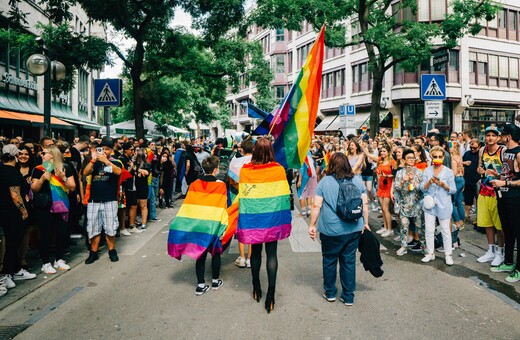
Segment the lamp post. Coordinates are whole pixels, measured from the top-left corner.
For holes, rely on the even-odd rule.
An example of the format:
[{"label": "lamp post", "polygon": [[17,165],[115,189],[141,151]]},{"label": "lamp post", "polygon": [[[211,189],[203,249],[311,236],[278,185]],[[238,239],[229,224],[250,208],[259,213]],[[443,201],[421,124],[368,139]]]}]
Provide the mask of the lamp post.
[{"label": "lamp post", "polygon": [[51,79],[58,80],[64,79],[66,75],[66,68],[60,61],[51,61],[45,53],[45,49],[43,46],[43,40],[39,37],[36,39],[42,48],[43,53],[33,54],[27,59],[26,66],[28,70],[32,75],[39,76],[44,75],[44,106],[43,110],[44,116],[44,132],[47,137],[52,137],[51,132]]}]

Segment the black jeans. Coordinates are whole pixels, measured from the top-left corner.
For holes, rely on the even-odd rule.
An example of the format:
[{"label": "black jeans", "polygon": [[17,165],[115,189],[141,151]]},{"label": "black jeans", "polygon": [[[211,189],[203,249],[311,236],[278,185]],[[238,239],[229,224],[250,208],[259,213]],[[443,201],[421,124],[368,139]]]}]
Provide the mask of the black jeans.
[{"label": "black jeans", "polygon": [[54,235],[55,239],[55,260],[63,259],[64,249],[67,233],[67,222],[65,222],[59,214],[50,212],[50,211],[42,209],[34,209],[39,226],[40,234],[40,255],[43,264],[50,263],[50,246]]},{"label": "black jeans", "polygon": [[[207,257],[208,251],[205,251],[196,262],[196,269],[197,281],[199,285],[205,283],[204,275],[205,273],[205,262]],[[212,256],[211,266],[212,270],[212,279],[218,279],[220,275],[221,259],[221,254],[217,253]]]},{"label": "black jeans", "polygon": [[[504,264],[514,264],[514,250],[515,240],[519,246],[520,244],[520,211],[517,198],[505,197],[497,200],[498,204],[498,211],[505,239],[504,260]],[[520,251],[517,251],[516,269],[520,271]]]},{"label": "black jeans", "polygon": [[5,236],[6,248],[3,263],[2,273],[7,274],[12,274],[18,272],[21,268],[18,251],[25,232],[25,228],[20,214],[16,213],[8,213],[2,215],[0,224],[3,228]]}]

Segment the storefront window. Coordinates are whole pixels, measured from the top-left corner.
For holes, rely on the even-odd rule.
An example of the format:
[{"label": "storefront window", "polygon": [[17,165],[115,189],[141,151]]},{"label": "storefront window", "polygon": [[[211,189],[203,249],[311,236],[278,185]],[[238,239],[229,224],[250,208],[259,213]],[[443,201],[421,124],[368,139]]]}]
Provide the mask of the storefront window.
[{"label": "storefront window", "polygon": [[500,109],[478,108],[473,108],[465,111],[463,114],[463,120],[462,124],[463,130],[471,130],[474,136],[482,140],[483,140],[485,128],[491,125],[497,125],[499,126],[506,123],[514,122],[515,118],[519,113],[515,110],[511,109]]},{"label": "storefront window", "polygon": [[[432,122],[425,120],[424,103],[414,103],[412,104],[402,104],[402,121],[403,123],[402,130],[408,130],[414,136],[422,135],[427,127],[428,130],[432,128]],[[435,119],[435,128],[439,129],[440,132],[446,136],[449,136],[452,128],[451,120],[452,112],[452,103],[443,103],[443,119]]]}]

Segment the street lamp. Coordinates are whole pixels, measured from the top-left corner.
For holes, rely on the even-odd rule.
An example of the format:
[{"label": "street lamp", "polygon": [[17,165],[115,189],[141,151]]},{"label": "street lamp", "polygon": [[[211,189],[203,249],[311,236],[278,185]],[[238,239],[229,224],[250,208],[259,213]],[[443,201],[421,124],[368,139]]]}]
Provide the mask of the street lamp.
[{"label": "street lamp", "polygon": [[[46,136],[51,137],[51,79],[58,80],[64,79],[66,75],[66,68],[60,61],[53,61],[51,62],[47,55],[38,53],[32,55],[27,59],[26,66],[28,70],[32,75],[39,76],[44,75],[44,107],[43,111],[44,115],[44,131]],[[39,36],[36,41],[42,46],[42,49],[45,53],[45,49],[43,46],[43,41]]]}]

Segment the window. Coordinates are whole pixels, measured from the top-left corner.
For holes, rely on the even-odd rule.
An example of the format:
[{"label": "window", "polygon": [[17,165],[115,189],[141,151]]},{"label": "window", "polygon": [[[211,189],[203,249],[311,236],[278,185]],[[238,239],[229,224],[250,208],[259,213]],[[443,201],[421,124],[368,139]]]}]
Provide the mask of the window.
[{"label": "window", "polygon": [[275,95],[277,100],[282,100],[284,98],[285,94],[285,88],[282,84],[282,86],[275,86]]},{"label": "window", "polygon": [[418,20],[421,21],[429,21],[429,0],[418,0],[418,11],[417,9],[418,16]]},{"label": "window", "polygon": [[293,70],[292,64],[293,52],[291,51],[289,52],[288,53],[288,64],[287,71],[288,73],[292,73],[293,72],[292,68]]},{"label": "window", "polygon": [[508,68],[509,61],[507,57],[501,57],[503,56],[499,57],[499,68],[500,78],[506,78],[506,80],[509,76]]},{"label": "window", "polygon": [[503,9],[499,11],[498,16],[498,24],[499,28],[504,29],[506,29],[507,25],[507,10],[505,9]]},{"label": "window", "polygon": [[284,29],[276,29],[276,41],[283,41],[285,40]]},{"label": "window", "polygon": [[283,54],[278,54],[274,56],[275,62],[275,73],[285,73],[285,55]]},{"label": "window", "polygon": [[270,51],[270,35],[266,35],[260,39],[260,42],[262,46],[263,52],[264,54],[268,54]]},{"label": "window", "polygon": [[518,13],[514,11],[509,11],[508,14],[508,22],[509,30],[514,31],[518,30],[517,29],[517,21]]},{"label": "window", "polygon": [[431,11],[431,20],[434,21],[439,21],[444,19],[446,14],[446,5],[445,1],[439,0],[432,0],[434,1],[430,1]]},{"label": "window", "polygon": [[509,58],[509,67],[510,75],[509,73],[510,78],[514,80],[518,80],[519,78],[519,66],[518,61],[520,61],[516,58]]}]

